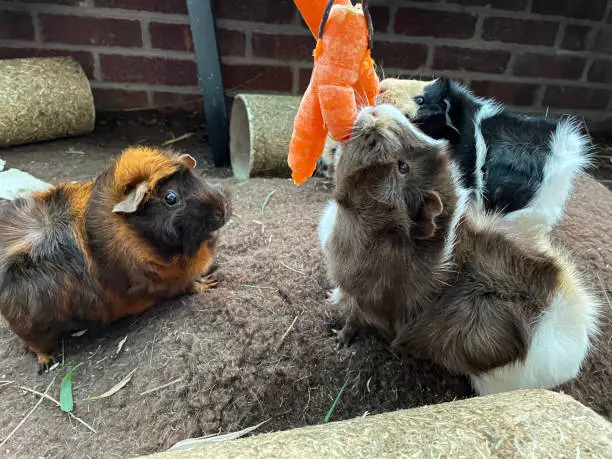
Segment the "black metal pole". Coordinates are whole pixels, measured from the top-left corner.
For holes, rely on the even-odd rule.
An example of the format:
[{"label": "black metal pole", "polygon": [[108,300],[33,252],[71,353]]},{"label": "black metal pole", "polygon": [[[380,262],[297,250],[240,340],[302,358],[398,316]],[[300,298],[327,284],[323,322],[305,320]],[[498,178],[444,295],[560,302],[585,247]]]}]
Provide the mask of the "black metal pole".
[{"label": "black metal pole", "polygon": [[220,55],[217,42],[213,3],[213,0],[187,0],[187,4],[197,64],[199,83],[204,98],[204,109],[207,122],[211,149],[216,167],[222,167],[230,164],[229,144],[229,119],[223,83]]}]

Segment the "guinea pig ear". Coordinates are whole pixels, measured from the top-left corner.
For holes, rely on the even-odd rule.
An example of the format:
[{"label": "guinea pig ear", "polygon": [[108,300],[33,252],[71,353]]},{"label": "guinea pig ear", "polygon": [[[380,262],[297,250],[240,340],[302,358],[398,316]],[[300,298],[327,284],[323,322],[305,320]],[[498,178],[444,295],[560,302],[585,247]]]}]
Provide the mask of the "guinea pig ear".
[{"label": "guinea pig ear", "polygon": [[192,169],[196,167],[197,163],[196,161],[191,155],[187,154],[183,154],[179,156],[179,162],[180,162],[185,166],[190,169]]},{"label": "guinea pig ear", "polygon": [[417,239],[428,239],[434,236],[437,228],[435,220],[443,211],[443,205],[439,194],[433,191],[427,191],[422,206],[414,220],[414,225],[412,229],[412,235]]},{"label": "guinea pig ear", "polygon": [[147,192],[149,187],[147,182],[142,182],[120,202],[112,208],[113,213],[133,213],[137,211]]}]

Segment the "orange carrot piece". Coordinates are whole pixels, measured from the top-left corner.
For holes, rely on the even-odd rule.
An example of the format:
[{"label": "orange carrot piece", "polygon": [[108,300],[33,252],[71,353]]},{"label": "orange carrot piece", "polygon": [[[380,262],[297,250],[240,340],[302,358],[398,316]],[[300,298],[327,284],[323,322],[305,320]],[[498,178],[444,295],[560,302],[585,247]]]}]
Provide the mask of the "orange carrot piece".
[{"label": "orange carrot piece", "polygon": [[318,98],[314,88],[311,84],[307,89],[301,101],[294,123],[294,128],[289,149],[290,153],[288,159],[288,164],[292,171],[292,178],[297,185],[299,185],[306,181],[313,173],[316,167],[316,162],[324,147],[327,134],[324,125]]},{"label": "orange carrot piece", "polygon": [[368,49],[366,56],[361,64],[359,77],[355,89],[358,95],[358,101],[360,105],[373,105],[375,102],[375,98],[379,92],[379,79],[374,68],[374,62],[370,55],[370,51]]},{"label": "orange carrot piece", "polygon": [[358,115],[355,97],[355,93],[352,87],[344,87],[332,85],[321,85],[318,87],[319,99],[324,123],[328,127],[329,133],[333,139],[339,141],[346,140],[349,136],[354,122]]}]

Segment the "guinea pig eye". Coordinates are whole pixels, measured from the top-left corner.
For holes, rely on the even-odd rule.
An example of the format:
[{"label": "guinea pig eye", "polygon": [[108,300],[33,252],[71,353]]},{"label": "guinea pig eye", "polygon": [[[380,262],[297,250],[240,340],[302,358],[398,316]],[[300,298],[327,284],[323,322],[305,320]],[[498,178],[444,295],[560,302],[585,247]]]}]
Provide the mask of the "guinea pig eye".
[{"label": "guinea pig eye", "polygon": [[400,160],[399,162],[398,160],[398,170],[400,174],[404,175],[408,174],[408,173],[410,169],[407,163],[404,162]]},{"label": "guinea pig eye", "polygon": [[415,98],[415,101],[417,105],[423,105],[425,101],[423,97],[420,96]]},{"label": "guinea pig eye", "polygon": [[178,198],[177,194],[173,191],[168,191],[164,197],[164,200],[166,204],[170,206],[174,206],[178,202]]}]

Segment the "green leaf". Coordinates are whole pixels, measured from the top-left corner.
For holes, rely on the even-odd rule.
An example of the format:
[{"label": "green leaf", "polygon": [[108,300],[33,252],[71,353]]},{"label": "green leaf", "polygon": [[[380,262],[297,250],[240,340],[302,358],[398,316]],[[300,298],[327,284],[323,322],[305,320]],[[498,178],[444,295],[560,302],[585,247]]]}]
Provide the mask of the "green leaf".
[{"label": "green leaf", "polygon": [[73,367],[62,379],[60,389],[60,407],[62,411],[67,412],[72,412],[74,405],[73,401],[72,386],[72,375],[75,370],[80,367],[84,363],[80,363]]},{"label": "green leaf", "polygon": [[342,395],[348,382],[348,379],[343,385],[340,390],[335,399],[327,414],[324,419],[324,422],[328,422],[334,411],[336,406]]}]

